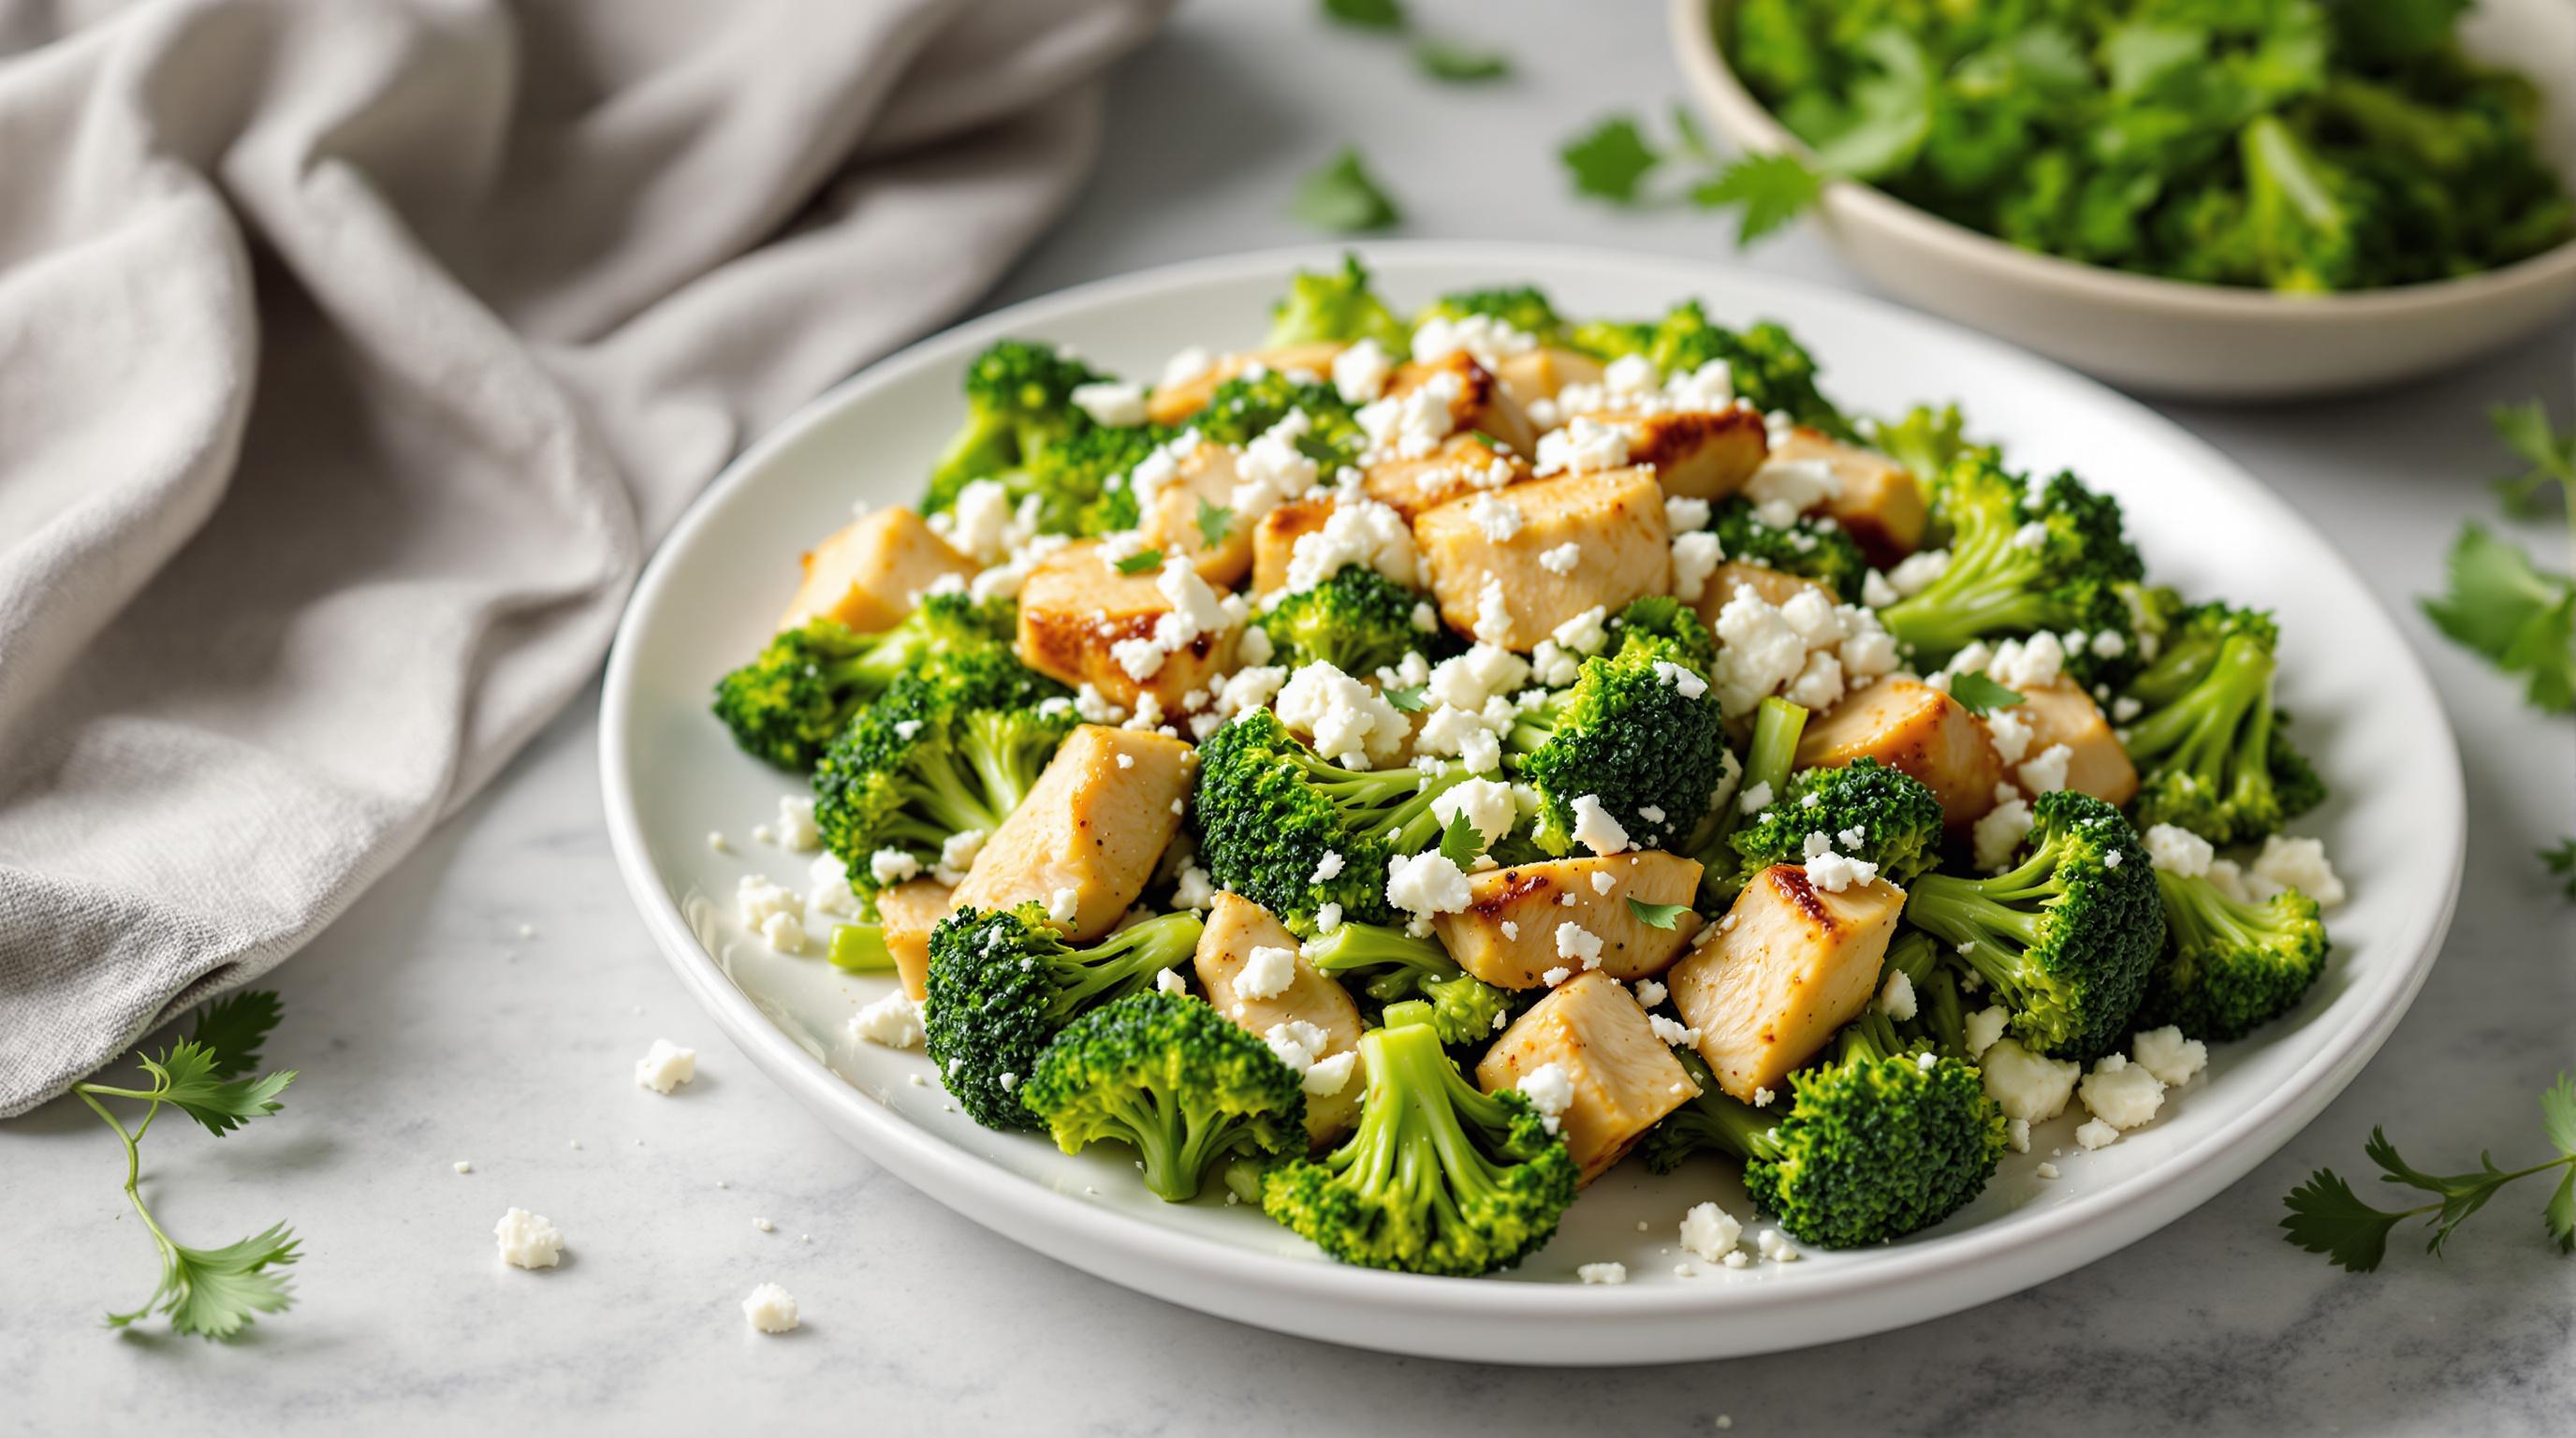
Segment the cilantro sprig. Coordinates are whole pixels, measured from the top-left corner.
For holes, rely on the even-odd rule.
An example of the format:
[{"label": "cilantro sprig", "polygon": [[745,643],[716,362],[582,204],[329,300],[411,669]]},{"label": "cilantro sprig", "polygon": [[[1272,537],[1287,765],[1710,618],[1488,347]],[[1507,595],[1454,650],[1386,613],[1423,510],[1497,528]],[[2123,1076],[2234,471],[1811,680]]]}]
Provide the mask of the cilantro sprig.
[{"label": "cilantro sprig", "polygon": [[[2425,614],[2446,637],[2524,682],[2527,703],[2551,713],[2576,713],[2576,577],[2539,568],[2523,548],[2473,520],[2464,525],[2449,554],[2446,592],[2421,600]],[[2507,512],[2527,518],[2544,512],[2546,489],[2557,486],[2570,512],[2571,546],[2576,546],[2576,435],[2561,437],[2552,428],[2545,410],[2537,403],[2498,407],[2489,414],[2497,433],[2530,467],[2523,473],[2497,482]]]},{"label": "cilantro sprig", "polygon": [[1977,671],[1966,671],[1953,676],[1950,683],[1950,695],[1955,701],[1974,714],[1982,716],[1999,709],[2017,706],[2026,702],[2026,696]]},{"label": "cilantro sprig", "polygon": [[[156,1243],[164,1264],[160,1284],[142,1307],[106,1316],[110,1327],[127,1327],[157,1312],[167,1314],[173,1330],[212,1339],[232,1337],[261,1314],[282,1312],[292,1301],[283,1269],[298,1261],[298,1242],[283,1223],[221,1248],[196,1248],[175,1241],[155,1218],[141,1192],[140,1143],[165,1106],[177,1108],[218,1138],[282,1107],[278,1097],[298,1076],[291,1069],[252,1077],[264,1041],[281,1016],[275,992],[246,990],[214,1001],[200,1010],[192,1034],[157,1056],[138,1054],[137,1061],[151,1082],[147,1087],[127,1088],[91,1082],[75,1084],[72,1091],[117,1133],[127,1152],[125,1194]],[[146,1105],[141,1118],[130,1130],[105,1101],[120,1100]]]},{"label": "cilantro sprig", "polygon": [[[1415,64],[1427,77],[1449,83],[1480,83],[1507,77],[1511,72],[1510,58],[1500,52],[1434,36],[1415,36],[1411,47]],[[1411,18],[1401,0],[1320,0],[1324,17],[1345,27],[1390,36],[1402,36],[1411,30]]]},{"label": "cilantro sprig", "polygon": [[1300,182],[1291,206],[1292,217],[1311,227],[1333,233],[1349,233],[1388,229],[1401,221],[1400,211],[1367,169],[1358,149],[1347,145],[1322,167],[1310,173]]},{"label": "cilantro sprig", "polygon": [[[1634,116],[1611,116],[1567,143],[1559,153],[1577,192],[1629,206],[1686,201],[1706,210],[1738,209],[1738,244],[1746,247],[1790,222],[1818,201],[1832,169],[1813,166],[1792,153],[1746,154],[1726,161],[1711,147],[1687,109],[1676,106],[1671,115],[1675,138],[1668,143],[1652,142]],[[1648,187],[1649,176],[1679,171],[1684,177],[1679,189],[1665,192]]]},{"label": "cilantro sprig", "polygon": [[1689,908],[1683,903],[1650,904],[1631,896],[1626,901],[1634,918],[1652,928],[1669,931],[1674,928],[1680,915]]},{"label": "cilantro sprig", "polygon": [[2289,1241],[2355,1273],[2378,1269],[2393,1231],[2407,1220],[2422,1217],[2434,1229],[2426,1250],[2438,1255],[2455,1230],[2510,1182],[2556,1169],[2561,1178],[2542,1212],[2545,1231],[2561,1253],[2576,1252],[2576,1084],[2564,1073],[2540,1097],[2544,1133],[2558,1156],[2517,1170],[2501,1170],[2482,1152],[2478,1170],[2457,1174],[2433,1174],[2410,1165],[2379,1128],[2374,1128],[2364,1152],[2381,1170],[2382,1181],[2432,1195],[2432,1201],[2401,1210],[2383,1210],[2364,1202],[2344,1179],[2330,1169],[2320,1169],[2285,1199],[2290,1214],[2281,1224]]}]

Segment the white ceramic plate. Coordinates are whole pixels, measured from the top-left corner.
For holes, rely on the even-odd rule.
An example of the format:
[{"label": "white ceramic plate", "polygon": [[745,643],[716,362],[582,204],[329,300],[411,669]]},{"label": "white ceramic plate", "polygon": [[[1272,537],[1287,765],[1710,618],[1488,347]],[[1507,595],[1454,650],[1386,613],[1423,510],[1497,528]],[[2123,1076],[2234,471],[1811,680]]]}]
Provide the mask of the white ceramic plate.
[{"label": "white ceramic plate", "polygon": [[[2058,1158],[2059,1180],[2035,1174],[2053,1147],[2073,1148],[2071,1116],[2044,1127],[1974,1204],[1938,1228],[1882,1248],[1678,1276],[1677,1222],[1689,1204],[1712,1197],[1750,1216],[1730,1169],[1716,1160],[1660,1181],[1632,1162],[1589,1188],[1554,1241],[1508,1276],[1463,1281],[1342,1268],[1253,1212],[1211,1200],[1167,1206],[1143,1192],[1126,1161],[1104,1152],[1067,1158],[1039,1135],[989,1133],[948,1108],[926,1058],[853,1042],[843,1021],[893,981],[843,977],[821,960],[774,955],[734,921],[731,894],[746,871],[804,887],[807,858],[750,842],[747,831],[800,786],[737,752],[705,708],[711,681],[763,641],[792,588],[798,551],[845,520],[853,501],[905,503],[961,410],[958,377],[971,354],[1004,333],[1071,342],[1097,363],[1147,376],[1181,346],[1250,344],[1292,265],[1331,263],[1330,252],[1283,252],[1185,265],[1079,288],[998,313],[923,343],[843,384],[741,457],[687,514],[641,578],[609,662],[601,722],[606,813],[623,876],[667,959],[728,1035],[790,1094],[880,1164],[978,1222],[1113,1282],[1244,1322],[1391,1351],[1520,1362],[1602,1364],[1703,1359],[1847,1338],[1952,1312],[2049,1279],[2150,1234],[2250,1170],[2318,1112],[2375,1052],[2424,979],[2450,915],[2463,847],[2462,793],[2453,741],[2427,681],[2387,616],[2315,531],[2221,455],[2134,403],[1999,343],[1882,304],[1739,272],[1611,252],[1424,243],[1370,248],[1383,289],[1402,306],[1466,284],[1532,280],[1574,315],[1648,315],[1695,294],[1722,320],[1782,319],[1820,356],[1829,394],[1859,410],[1954,398],[2025,467],[2072,466],[2125,501],[2139,542],[2161,580],[2279,610],[2289,649],[2283,695],[2336,798],[2300,828],[2324,836],[2355,897],[2333,915],[2338,957],[2308,1002],[2254,1041],[2226,1045],[2156,1123],[2099,1152]],[[1624,1261],[1626,1286],[1577,1286],[1577,1264]],[[734,835],[737,853],[712,852],[710,829]]]}]

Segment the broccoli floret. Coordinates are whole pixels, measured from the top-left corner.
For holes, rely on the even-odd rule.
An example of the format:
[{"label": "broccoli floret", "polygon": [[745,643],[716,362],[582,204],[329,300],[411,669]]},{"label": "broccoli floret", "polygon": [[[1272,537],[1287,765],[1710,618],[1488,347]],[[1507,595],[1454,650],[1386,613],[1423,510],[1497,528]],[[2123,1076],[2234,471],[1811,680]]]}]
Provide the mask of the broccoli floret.
[{"label": "broccoli floret", "polygon": [[1954,404],[1935,410],[1927,406],[1918,406],[1896,422],[1872,421],[1867,428],[1874,447],[1907,468],[1920,482],[1931,483],[1963,455],[1980,454],[1999,464],[2001,452],[1992,447],[1974,445],[1965,438],[1963,416]]},{"label": "broccoli floret", "polygon": [[2167,926],[2167,946],[2149,976],[2137,1023],[2144,1028],[2175,1023],[2188,1035],[2208,1039],[2234,1039],[2288,1010],[2304,995],[2323,971],[2330,944],[2315,899],[2289,888],[2257,904],[2232,899],[2209,880],[2160,870],[2155,875]]},{"label": "broccoli floret", "polygon": [[1766,523],[1752,502],[1737,495],[1719,502],[1713,509],[1709,528],[1716,532],[1722,552],[1728,559],[1755,564],[1812,580],[1833,591],[1841,603],[1860,603],[1863,583],[1871,566],[1850,534],[1834,523],[1800,515],[1785,529]]},{"label": "broccoli floret", "polygon": [[[1939,860],[1944,818],[1940,801],[1925,784],[1902,771],[1865,756],[1844,767],[1807,769],[1796,774],[1783,797],[1732,837],[1743,877],[1777,864],[1804,864],[1808,836],[1824,834],[1835,853],[1877,864],[1880,877],[1902,888]],[[1845,837],[1857,829],[1858,843]]]},{"label": "broccoli floret", "polygon": [[2086,1062],[2116,1047],[2126,1035],[2148,972],[2164,940],[2164,921],[2149,860],[2131,825],[2111,805],[2072,790],[2043,794],[2035,803],[2029,855],[2015,869],[1981,880],[1936,873],[1920,876],[1909,892],[1904,918],[1949,945],[1958,959],[1984,980],[2011,1014],[2011,1031],[2031,1051]]},{"label": "broccoli floret", "polygon": [[1038,501],[1035,519],[1040,532],[1091,535],[1135,527],[1138,520],[1137,504],[1125,481],[1130,472],[1161,446],[1178,437],[1178,431],[1151,424],[1123,427],[1088,424],[1038,452],[1026,467],[997,477],[1013,495],[1015,504],[1033,495]]},{"label": "broccoli floret", "polygon": [[1810,710],[1777,696],[1769,696],[1757,707],[1751,737],[1734,799],[1706,819],[1692,841],[1692,853],[1703,867],[1697,907],[1714,913],[1730,906],[1750,871],[1731,841],[1745,824],[1744,804],[1752,799],[1762,800],[1756,809],[1766,814],[1787,791],[1797,746]]},{"label": "broccoli floret", "polygon": [[2088,684],[2122,670],[2131,654],[2131,611],[2121,589],[2142,579],[2142,563],[2126,538],[2118,501],[2090,491],[2069,473],[2059,473],[2030,498],[2022,481],[1980,454],[1953,463],[1935,489],[1934,516],[1949,529],[1950,566],[1926,588],[1880,611],[1881,622],[1911,651],[1918,665],[1936,666],[1970,643],[2043,631],[2117,632],[2124,641],[2105,656],[2092,645],[2070,646],[2066,668]]},{"label": "broccoli floret", "polygon": [[1302,931],[1323,905],[1338,904],[1348,919],[1384,923],[1394,914],[1383,894],[1389,860],[1421,852],[1437,843],[1441,825],[1431,811],[1431,800],[1471,776],[1458,764],[1428,775],[1411,766],[1372,771],[1350,770],[1325,762],[1266,709],[1248,711],[1203,741],[1194,798],[1203,864],[1216,886],[1254,900]]},{"label": "broccoli floret", "polygon": [[1196,1198],[1213,1168],[1235,1156],[1303,1152],[1307,1139],[1301,1077],[1260,1039],[1196,997],[1145,990],[1127,994],[1077,1017],[1046,1046],[1018,1095],[1066,1154],[1107,1139],[1136,1149],[1147,1189],[1169,1203]]},{"label": "broccoli floret", "polygon": [[2141,824],[2174,823],[2219,844],[2259,839],[2323,800],[2323,784],[2288,739],[2272,700],[2278,630],[2267,615],[2214,603],[2195,607],[2164,637],[2156,658],[2128,687],[2143,711],[2128,727],[2124,746],[2140,772],[2140,788],[2132,809]]},{"label": "broccoli floret", "polygon": [[907,620],[888,632],[862,635],[831,618],[816,618],[776,634],[752,661],[726,674],[716,685],[713,709],[745,751],[780,767],[802,772],[812,768],[827,745],[861,706],[876,698],[906,670],[929,656],[982,644],[1007,641],[1012,633],[1014,605],[1007,599],[979,604],[960,593],[928,596]]},{"label": "broccoli floret", "polygon": [[1499,1029],[1512,1001],[1503,991],[1464,971],[1436,938],[1417,938],[1391,927],[1347,921],[1305,947],[1305,955],[1317,970],[1352,986],[1381,1006],[1416,999],[1430,1003],[1433,1024],[1445,1044],[1481,1043]]},{"label": "broccoli floret", "polygon": [[1528,285],[1464,290],[1443,295],[1416,315],[1416,324],[1435,317],[1454,320],[1471,316],[1484,316],[1527,334],[1546,346],[1565,343],[1569,327],[1543,292]]},{"label": "broccoli floret", "polygon": [[1656,619],[1674,623],[1684,637],[1678,638],[1641,626],[1623,626],[1617,651],[1585,659],[1573,684],[1518,712],[1505,746],[1516,777],[1536,789],[1540,802],[1528,839],[1541,853],[1559,857],[1574,851],[1575,801],[1595,796],[1637,848],[1663,848],[1695,833],[1726,770],[1722,709],[1699,661],[1711,644],[1695,617],[1677,610]]},{"label": "broccoli floret", "polygon": [[1077,722],[1065,688],[1022,667],[1005,648],[994,646],[955,652],[923,664],[890,685],[878,702],[863,710],[827,749],[815,772],[816,819],[826,846],[846,863],[853,885],[865,894],[881,887],[869,859],[881,849],[901,850],[927,869],[951,835],[972,830],[993,831],[1029,791],[1058,744]]},{"label": "broccoli floret", "polygon": [[969,365],[964,383],[969,415],[934,465],[922,508],[926,514],[949,508],[967,483],[983,478],[999,478],[1028,464],[1036,454],[1091,424],[1070,398],[1074,388],[1107,378],[1056,345],[1007,338],[992,345]]},{"label": "broccoli floret", "polygon": [[1328,272],[1297,272],[1287,295],[1274,306],[1271,326],[1263,348],[1276,348],[1315,343],[1352,343],[1373,338],[1392,355],[1401,357],[1409,351],[1409,329],[1373,290],[1368,272],[1355,254],[1346,254],[1341,270]]},{"label": "broccoli floret", "polygon": [[1447,649],[1445,629],[1427,633],[1414,624],[1414,614],[1428,597],[1369,568],[1346,565],[1318,586],[1284,595],[1275,607],[1251,621],[1272,641],[1272,663],[1294,668],[1325,662],[1349,674],[1364,675],[1399,662],[1407,652]]},{"label": "broccoli floret", "polygon": [[1973,1062],[1977,1056],[1968,1050],[1965,1022],[1965,1007],[1956,969],[1942,961],[1937,944],[1923,930],[1903,929],[1892,939],[1884,964],[1885,970],[1904,973],[1915,992],[1915,1016],[1896,1025],[1898,1032],[1908,1040],[1927,1045],[1940,1054]]},{"label": "broccoli floret", "polygon": [[1767,321],[1738,332],[1710,321],[1698,300],[1684,301],[1657,322],[1594,321],[1577,327],[1570,338],[1573,346],[1606,361],[1632,354],[1645,355],[1667,377],[1694,373],[1710,362],[1724,362],[1736,396],[1766,414],[1785,411],[1795,422],[1842,439],[1857,438],[1850,422],[1816,387],[1817,365],[1785,328]]},{"label": "broccoli floret", "polygon": [[1341,465],[1355,464],[1368,446],[1367,437],[1357,424],[1353,409],[1330,383],[1291,378],[1286,372],[1265,369],[1255,374],[1238,375],[1217,386],[1206,406],[1186,422],[1213,443],[1244,446],[1297,411],[1305,415],[1308,428],[1295,444],[1329,476]]},{"label": "broccoli floret", "polygon": [[927,1049],[952,1097],[980,1124],[999,1129],[1035,1127],[1040,1119],[1022,1100],[1021,1085],[1035,1074],[1049,1040],[1092,1007],[1145,988],[1161,972],[1190,958],[1204,927],[1195,913],[1172,913],[1126,927],[1080,949],[1065,943],[1040,904],[1026,903],[1006,911],[960,910],[941,920],[931,933],[924,1013]]},{"label": "broccoli floret", "polygon": [[1999,1107],[1985,1094],[1980,1069],[1958,1057],[1938,1056],[1928,1067],[1875,1009],[1843,1031],[1835,1058],[1791,1075],[1788,1110],[1754,1108],[1724,1094],[1696,1052],[1674,1050],[1701,1092],[1651,1131],[1642,1145],[1651,1171],[1667,1174],[1691,1153],[1707,1148],[1743,1160],[1746,1187],[1756,1204],[1802,1241],[1843,1249],[1884,1242],[1935,1224],[1975,1197],[1993,1172],[2007,1143],[2007,1123]]},{"label": "broccoli floret", "polygon": [[1370,1031],[1361,1041],[1361,1066],[1369,1078],[1356,1130],[1348,1141],[1317,1160],[1290,1159],[1268,1170],[1263,1183],[1264,1212],[1345,1263],[1420,1273],[1472,1276],[1510,1265],[1548,1240],[1575,1195],[1577,1170],[1561,1139],[1518,1091],[1484,1094],[1468,1083],[1441,1047],[1438,1031],[1416,1005],[1398,1005],[1388,1011],[1389,1026]]},{"label": "broccoli floret", "polygon": [[1716,657],[1716,640],[1692,606],[1670,596],[1650,595],[1631,601],[1612,622],[1612,627],[1624,635],[1634,633],[1661,639],[1678,652],[1671,657],[1705,674],[1713,669]]}]

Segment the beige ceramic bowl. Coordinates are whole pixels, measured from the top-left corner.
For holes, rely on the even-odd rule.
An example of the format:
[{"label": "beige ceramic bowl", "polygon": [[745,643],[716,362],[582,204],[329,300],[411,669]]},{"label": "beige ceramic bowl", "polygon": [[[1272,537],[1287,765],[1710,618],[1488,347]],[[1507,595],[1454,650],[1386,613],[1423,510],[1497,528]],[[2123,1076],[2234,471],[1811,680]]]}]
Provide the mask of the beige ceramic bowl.
[{"label": "beige ceramic bowl", "polygon": [[[1918,307],[1974,326],[2121,385],[2181,397],[2262,401],[2352,390],[2419,376],[2530,334],[2576,305],[2576,242],[2500,270],[2461,279],[2353,294],[2294,296],[2141,276],[2041,255],[1945,220],[1857,182],[1835,182],[1827,187],[1817,218],[1842,256],[1884,290]],[[2484,0],[2467,20],[2464,39],[2473,55],[2510,62],[2547,92],[2543,144],[2576,187],[2576,7],[2565,0]],[[1801,147],[1737,79],[1715,40],[1730,0],[1671,0],[1671,31],[1682,68],[1703,111],[1734,145],[1760,154]]]}]

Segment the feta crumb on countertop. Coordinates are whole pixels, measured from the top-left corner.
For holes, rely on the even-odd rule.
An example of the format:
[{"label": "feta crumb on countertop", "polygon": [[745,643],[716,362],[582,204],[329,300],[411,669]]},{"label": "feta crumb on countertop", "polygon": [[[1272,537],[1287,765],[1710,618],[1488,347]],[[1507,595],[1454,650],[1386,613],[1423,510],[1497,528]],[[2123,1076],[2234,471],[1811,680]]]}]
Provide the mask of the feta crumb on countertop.
[{"label": "feta crumb on countertop", "polygon": [[774,1283],[761,1283],[743,1302],[741,1307],[751,1327],[764,1334],[778,1334],[795,1330],[800,1323],[797,1300],[782,1287]]},{"label": "feta crumb on countertop", "polygon": [[452,1164],[455,1172],[461,1175],[472,1173],[472,1163],[468,1160],[459,1159]]},{"label": "feta crumb on countertop", "polygon": [[666,1096],[678,1086],[692,1081],[695,1074],[695,1050],[674,1045],[666,1039],[656,1038],[645,1056],[635,1066],[636,1083]]},{"label": "feta crumb on countertop", "polygon": [[504,1214],[494,1228],[499,1254],[505,1263],[525,1270],[558,1266],[565,1243],[564,1235],[549,1219],[514,1206]]},{"label": "feta crumb on countertop", "polygon": [[765,1233],[775,1232],[775,1226],[773,1222],[765,1217],[755,1217],[752,1221],[752,1226],[758,1231]]},{"label": "feta crumb on countertop", "polygon": [[1577,1269],[1577,1275],[1580,1282],[1589,1285],[1616,1285],[1626,1283],[1628,1275],[1624,1264],[1616,1262],[1599,1262],[1580,1265]]}]

